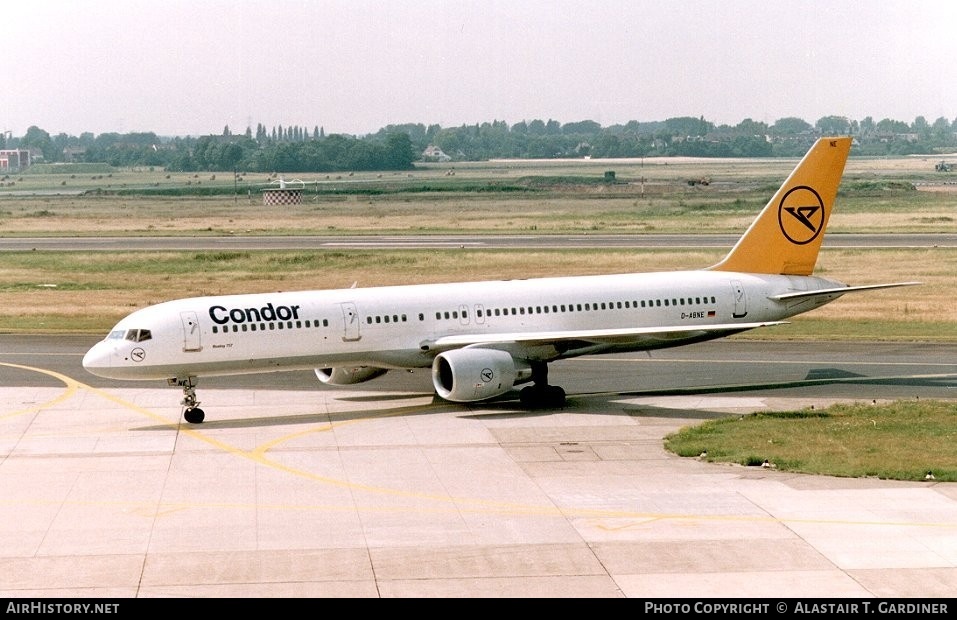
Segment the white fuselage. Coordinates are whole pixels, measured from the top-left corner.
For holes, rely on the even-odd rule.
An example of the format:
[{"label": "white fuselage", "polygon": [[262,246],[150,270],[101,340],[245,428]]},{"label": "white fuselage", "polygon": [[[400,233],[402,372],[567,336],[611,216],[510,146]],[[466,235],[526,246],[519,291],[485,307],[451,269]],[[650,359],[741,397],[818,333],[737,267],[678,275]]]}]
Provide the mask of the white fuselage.
[{"label": "white fuselage", "polygon": [[[807,311],[841,296],[776,302],[768,297],[785,293],[843,285],[818,277],[734,273],[703,270],[694,271],[549,278],[198,297],[165,302],[136,311],[119,322],[109,336],[91,349],[82,362],[85,368],[100,376],[121,379],[166,379],[285,370],[362,366],[390,369],[429,367],[442,348],[440,339],[461,336],[480,343],[484,335],[495,336],[548,333],[552,334],[663,326],[683,327],[741,323],[748,330],[757,322],[777,321]],[[663,336],[610,342],[548,342],[531,352],[537,360],[545,362],[584,354],[669,347],[726,335],[690,331]]]}]

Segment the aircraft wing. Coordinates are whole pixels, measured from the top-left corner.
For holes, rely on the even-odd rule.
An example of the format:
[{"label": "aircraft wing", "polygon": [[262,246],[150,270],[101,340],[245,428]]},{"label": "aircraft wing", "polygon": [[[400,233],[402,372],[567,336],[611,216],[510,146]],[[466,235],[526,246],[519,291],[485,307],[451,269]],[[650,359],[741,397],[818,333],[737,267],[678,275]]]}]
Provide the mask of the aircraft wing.
[{"label": "aircraft wing", "polygon": [[920,282],[902,282],[894,283],[869,285],[838,287],[805,291],[799,291],[771,296],[768,298],[778,301],[825,296],[842,295],[849,292],[861,291],[918,285],[923,284]]},{"label": "aircraft wing", "polygon": [[669,340],[686,340],[697,335],[715,337],[767,326],[786,324],[786,321],[766,321],[768,322],[658,326],[651,327],[556,331],[502,333],[490,334],[467,334],[444,336],[425,344],[431,348],[448,349],[460,347],[505,344],[516,344],[528,346],[554,345],[560,348],[563,343],[572,344],[574,348],[590,345],[618,345],[659,343],[666,345]]}]

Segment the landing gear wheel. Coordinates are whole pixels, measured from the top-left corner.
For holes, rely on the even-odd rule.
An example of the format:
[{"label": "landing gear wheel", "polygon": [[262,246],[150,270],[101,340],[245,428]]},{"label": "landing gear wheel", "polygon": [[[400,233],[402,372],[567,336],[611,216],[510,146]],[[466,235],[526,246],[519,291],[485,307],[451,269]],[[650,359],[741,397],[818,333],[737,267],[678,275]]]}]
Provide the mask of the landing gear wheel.
[{"label": "landing gear wheel", "polygon": [[203,410],[199,408],[187,408],[184,412],[184,417],[188,423],[197,424],[204,422],[205,415]]},{"label": "landing gear wheel", "polygon": [[[198,407],[199,402],[196,395],[195,386],[195,377],[188,377],[183,380],[175,380],[177,385],[182,386],[184,397],[181,403],[184,408],[184,417],[187,422],[195,424],[202,423],[205,417],[204,411]],[[171,384],[174,380],[170,380]]]},{"label": "landing gear wheel", "polygon": [[548,384],[548,370],[545,362],[532,362],[532,375],[533,385],[527,386],[520,391],[520,401],[526,408],[560,408],[564,406],[566,401],[566,394],[562,387]]},{"label": "landing gear wheel", "polygon": [[566,401],[566,394],[563,388],[559,386],[546,386],[544,390],[545,394],[545,399],[544,399],[548,406],[553,407],[560,408],[564,406]]}]

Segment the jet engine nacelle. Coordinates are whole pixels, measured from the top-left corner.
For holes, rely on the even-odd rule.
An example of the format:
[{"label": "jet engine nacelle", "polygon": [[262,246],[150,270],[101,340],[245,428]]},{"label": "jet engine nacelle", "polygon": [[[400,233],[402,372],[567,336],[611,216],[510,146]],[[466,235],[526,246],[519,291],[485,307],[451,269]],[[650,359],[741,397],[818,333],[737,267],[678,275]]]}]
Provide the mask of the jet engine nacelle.
[{"label": "jet engine nacelle", "polygon": [[322,383],[332,385],[346,385],[355,384],[371,380],[386,373],[388,369],[369,366],[360,366],[356,367],[316,368],[314,373]]},{"label": "jet engine nacelle", "polygon": [[453,350],[439,354],[434,360],[432,366],[432,381],[437,394],[442,398],[454,402],[472,402],[491,398],[506,393],[515,385],[531,380],[532,372],[530,365],[526,362],[514,359],[509,353],[499,350],[478,348],[468,349]]}]

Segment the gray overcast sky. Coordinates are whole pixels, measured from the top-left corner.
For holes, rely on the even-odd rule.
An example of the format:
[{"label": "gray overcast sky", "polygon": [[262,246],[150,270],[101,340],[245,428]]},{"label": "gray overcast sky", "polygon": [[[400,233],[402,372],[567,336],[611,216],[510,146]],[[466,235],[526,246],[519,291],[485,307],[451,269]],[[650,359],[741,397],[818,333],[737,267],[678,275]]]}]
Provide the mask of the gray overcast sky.
[{"label": "gray overcast sky", "polygon": [[161,135],[198,135],[277,125],[321,126],[328,133],[367,134],[388,125],[408,122],[454,126],[502,119],[510,125],[522,120],[595,121],[602,125],[692,116],[731,126],[746,118],[768,122],[793,115],[813,123],[824,115],[900,120],[957,118],[957,3],[953,0],[549,0],[163,0],[31,0],[5,6],[0,13],[0,43],[4,52],[0,70],[0,128],[21,137],[31,124],[54,134],[154,131]]}]

